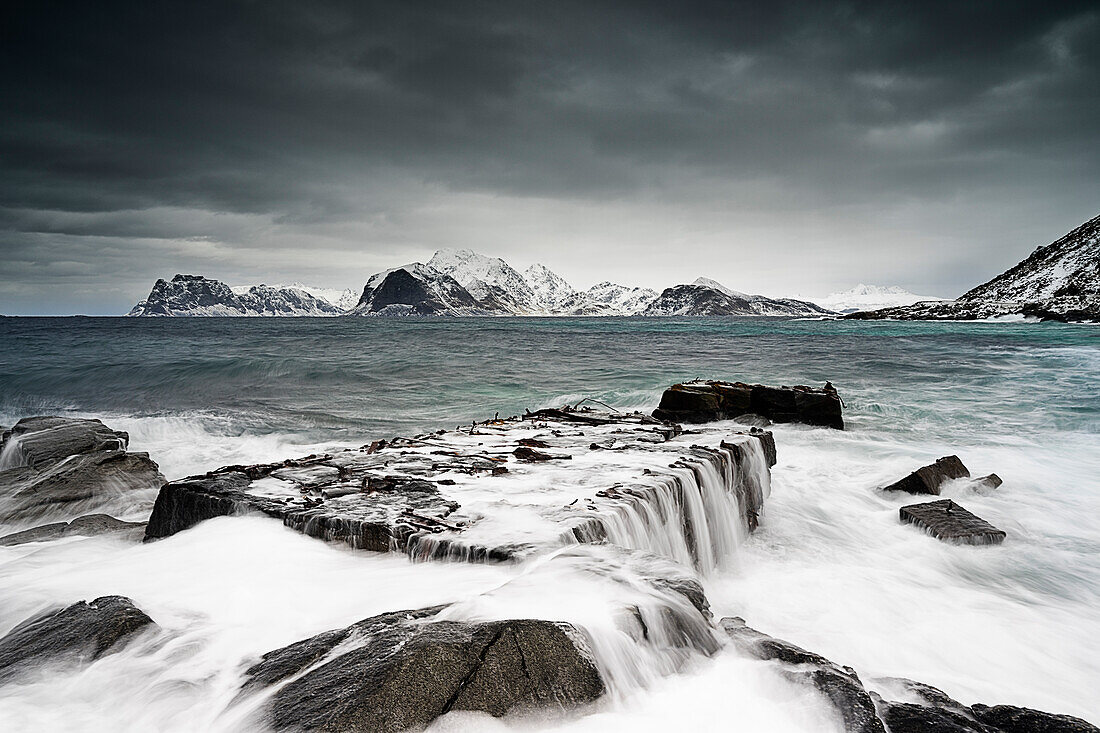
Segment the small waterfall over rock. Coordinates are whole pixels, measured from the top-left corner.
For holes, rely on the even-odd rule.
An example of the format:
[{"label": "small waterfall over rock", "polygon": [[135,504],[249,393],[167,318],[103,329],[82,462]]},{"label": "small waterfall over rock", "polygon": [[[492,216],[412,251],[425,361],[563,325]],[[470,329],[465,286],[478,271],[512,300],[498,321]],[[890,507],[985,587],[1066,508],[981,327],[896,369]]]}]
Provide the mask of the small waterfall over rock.
[{"label": "small waterfall over rock", "polygon": [[581,542],[605,541],[625,548],[643,550],[674,560],[706,574],[730,562],[747,533],[755,529],[764,500],[770,492],[770,473],[763,447],[757,439],[736,443],[722,443],[716,448],[692,447],[691,455],[670,465],[667,475],[657,477],[653,485],[622,488],[604,493],[616,503],[575,528],[573,534]]}]

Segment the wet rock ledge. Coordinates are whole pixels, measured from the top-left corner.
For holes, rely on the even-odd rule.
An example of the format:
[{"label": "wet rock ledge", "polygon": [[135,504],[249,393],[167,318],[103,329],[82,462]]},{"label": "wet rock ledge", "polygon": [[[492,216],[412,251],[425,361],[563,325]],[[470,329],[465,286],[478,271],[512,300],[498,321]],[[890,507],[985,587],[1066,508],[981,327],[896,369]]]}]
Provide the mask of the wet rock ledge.
[{"label": "wet rock ledge", "polygon": [[[346,543],[364,550],[406,552],[417,558],[454,557],[470,560],[513,560],[544,547],[579,541],[603,542],[619,523],[613,520],[628,514],[639,521],[680,523],[693,564],[707,564],[720,548],[701,546],[728,529],[707,524],[731,521],[702,511],[702,493],[718,490],[733,497],[739,514],[732,522],[754,530],[769,488],[770,465],[776,460],[772,433],[761,430],[683,433],[678,425],[665,424],[645,415],[569,409],[541,411],[507,419],[497,419],[455,430],[375,442],[362,448],[262,465],[230,466],[167,484],[161,489],[147,527],[146,541],[166,537],[213,517],[255,513],[272,517],[309,536]],[[678,517],[636,511],[641,504],[672,507]],[[508,519],[516,511],[540,516],[542,525]],[[524,526],[522,534],[511,533],[509,527]],[[499,496],[515,497],[508,502],[496,501]]]},{"label": "wet rock ledge", "polygon": [[673,385],[664,392],[659,407],[652,413],[657,419],[685,423],[702,423],[735,418],[745,415],[759,416],[778,423],[797,423],[843,429],[842,402],[836,390],[828,382],[823,389],[815,389],[807,386],[773,387],[757,384],[708,380],[698,380]]}]

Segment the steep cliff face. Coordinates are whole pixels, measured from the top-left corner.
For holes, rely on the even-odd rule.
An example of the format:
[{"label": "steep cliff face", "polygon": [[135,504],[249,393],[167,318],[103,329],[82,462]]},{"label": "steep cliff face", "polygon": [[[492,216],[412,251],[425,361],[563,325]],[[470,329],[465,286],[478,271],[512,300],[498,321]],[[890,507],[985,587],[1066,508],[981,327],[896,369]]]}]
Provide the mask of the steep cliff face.
[{"label": "steep cliff face", "polygon": [[1100,321],[1100,215],[1078,227],[1053,243],[1036,249],[1031,255],[1010,269],[987,282],[974,288],[953,301],[918,303],[910,306],[853,313],[848,318],[865,319],[940,320],[965,320],[1021,316],[1064,321]]},{"label": "steep cliff face", "polygon": [[409,315],[427,316],[434,315],[487,315],[491,312],[465,288],[452,277],[421,264],[415,263],[410,265],[376,274],[368,280],[358,304],[350,311],[349,315],[397,316]]}]

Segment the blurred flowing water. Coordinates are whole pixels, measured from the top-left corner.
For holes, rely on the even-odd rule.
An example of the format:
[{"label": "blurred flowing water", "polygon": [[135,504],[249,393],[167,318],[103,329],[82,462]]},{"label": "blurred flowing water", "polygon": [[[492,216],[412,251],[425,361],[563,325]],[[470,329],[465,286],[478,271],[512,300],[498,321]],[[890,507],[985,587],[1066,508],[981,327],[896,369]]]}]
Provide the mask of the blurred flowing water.
[{"label": "blurred flowing water", "polygon": [[[846,402],[847,431],[777,426],[779,458],[763,523],[725,570],[705,580],[716,615],[741,615],[752,625],[857,668],[864,679],[902,675],[940,686],[964,702],[1023,704],[1100,720],[1100,332],[1085,325],[796,321],[776,319],[0,319],[0,426],[34,414],[87,414],[131,433],[131,449],[148,451],[171,479],[226,464],[270,460],[590,398],[624,409],[653,409],[667,384],[697,377],[784,384],[835,384]],[[176,636],[102,660],[86,670],[0,687],[0,717],[27,729],[120,729],[142,730],[211,728],[236,688],[243,661],[270,648],[383,611],[470,598],[508,580],[509,568],[415,565],[323,545],[262,520],[215,520],[163,543],[135,548],[107,538],[72,539],[0,549],[0,634],[38,608],[108,593],[128,594]],[[544,724],[552,728],[654,730],[686,725],[711,731],[736,708],[748,729],[832,730],[836,724],[819,702],[784,683],[770,666],[728,653],[650,685],[584,718]],[[1006,483],[989,494],[949,485],[945,493],[1009,533],[1004,546],[987,548],[949,547],[897,522],[897,509],[914,498],[884,496],[873,489],[949,452],[958,454],[977,476],[996,471]],[[448,716],[439,729],[476,730],[543,725]]]}]

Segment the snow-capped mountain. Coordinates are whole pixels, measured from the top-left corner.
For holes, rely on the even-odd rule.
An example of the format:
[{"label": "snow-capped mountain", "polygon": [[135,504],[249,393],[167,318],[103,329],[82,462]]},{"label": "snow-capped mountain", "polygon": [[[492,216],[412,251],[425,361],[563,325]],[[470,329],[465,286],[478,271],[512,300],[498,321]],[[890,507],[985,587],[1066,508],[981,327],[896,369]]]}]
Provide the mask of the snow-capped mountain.
[{"label": "snow-capped mountain", "polygon": [[312,287],[296,282],[290,285],[230,287],[219,281],[191,275],[178,275],[171,281],[158,280],[147,299],[136,305],[130,316],[260,316],[265,315],[446,316],[609,316],[640,315],[773,315],[796,316],[825,314],[824,310],[803,301],[742,294],[706,278],[665,290],[660,296],[653,290],[602,282],[583,292],[542,264],[534,264],[521,274],[501,258],[491,258],[469,250],[440,250],[426,263],[414,263],[373,274],[360,294]]},{"label": "snow-capped mountain", "polygon": [[749,295],[732,290],[708,278],[699,278],[692,283],[679,285],[666,289],[640,313],[646,316],[781,316],[797,317],[829,315],[832,313],[808,301],[783,298],[770,298],[760,295]]},{"label": "snow-capped mountain", "polygon": [[455,250],[437,251],[427,264],[428,268],[451,277],[463,287],[477,300],[493,311],[501,310],[513,315],[530,314],[542,310],[536,294],[521,274],[500,258],[490,258],[467,249]]},{"label": "snow-capped mountain", "polygon": [[659,295],[656,291],[648,288],[628,287],[607,281],[592,286],[587,292],[588,298],[595,303],[606,306],[612,311],[625,315],[631,315],[639,313],[645,309]]},{"label": "snow-capped mountain", "polygon": [[527,269],[523,275],[525,281],[535,296],[535,301],[541,309],[551,313],[578,306],[578,292],[560,276],[541,264],[534,264]]},{"label": "snow-capped mountain", "polygon": [[158,279],[147,298],[139,303],[129,312],[129,316],[233,316],[237,317],[274,316],[332,316],[344,312],[339,307],[301,290],[260,285],[235,290],[222,282],[200,276],[178,274],[170,281]]},{"label": "snow-capped mountain", "polygon": [[968,320],[1019,316],[1068,321],[1100,321],[1100,215],[1078,227],[1051,244],[1037,248],[1030,256],[997,277],[974,288],[953,301],[914,304],[909,306],[848,314],[847,318],[866,319],[890,318],[912,320]]},{"label": "snow-capped mountain", "polygon": [[281,289],[292,289],[301,291],[321,300],[328,302],[343,311],[349,310],[357,304],[360,296],[358,292],[352,289],[324,288],[314,287],[298,282],[285,285],[274,285],[270,287]]},{"label": "snow-capped mountain", "polygon": [[422,263],[411,264],[377,273],[368,279],[357,305],[347,315],[392,316],[420,316],[443,315],[459,316],[474,315],[493,315],[483,303],[451,276]]},{"label": "snow-capped mountain", "polygon": [[848,290],[833,293],[815,301],[824,308],[841,313],[846,313],[912,305],[918,302],[945,300],[934,296],[923,296],[914,294],[896,286],[886,286],[866,285],[861,283]]}]

